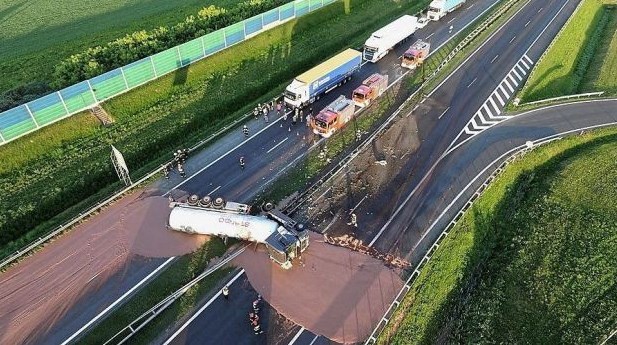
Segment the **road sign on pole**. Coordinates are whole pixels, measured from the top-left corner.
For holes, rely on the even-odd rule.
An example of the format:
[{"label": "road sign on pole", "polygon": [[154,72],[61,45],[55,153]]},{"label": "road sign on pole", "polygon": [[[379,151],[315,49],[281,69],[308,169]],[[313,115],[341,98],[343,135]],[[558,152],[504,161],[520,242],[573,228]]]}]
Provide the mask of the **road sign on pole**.
[{"label": "road sign on pole", "polygon": [[130,178],[129,171],[123,156],[121,152],[116,149],[112,144],[111,146],[112,150],[111,157],[112,162],[120,180],[124,182],[126,186],[131,186],[132,182]]}]

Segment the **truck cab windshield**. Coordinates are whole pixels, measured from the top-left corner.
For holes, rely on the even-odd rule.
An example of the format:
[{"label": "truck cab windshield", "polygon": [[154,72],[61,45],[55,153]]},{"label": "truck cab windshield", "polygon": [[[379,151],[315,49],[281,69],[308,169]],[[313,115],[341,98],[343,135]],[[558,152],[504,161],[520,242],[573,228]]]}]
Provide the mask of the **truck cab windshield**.
[{"label": "truck cab windshield", "polygon": [[319,120],[315,120],[316,125],[321,128],[326,129],[328,128],[328,124],[323,121]]},{"label": "truck cab windshield", "polygon": [[355,92],[353,95],[353,97],[357,99],[362,100],[365,98],[365,95],[361,93]]},{"label": "truck cab windshield", "polygon": [[299,99],[299,95],[290,91],[285,90],[285,97],[286,97],[291,100],[297,100]]},{"label": "truck cab windshield", "polygon": [[433,7],[429,7],[428,12],[436,12],[436,13],[440,12],[440,9],[438,8]]}]

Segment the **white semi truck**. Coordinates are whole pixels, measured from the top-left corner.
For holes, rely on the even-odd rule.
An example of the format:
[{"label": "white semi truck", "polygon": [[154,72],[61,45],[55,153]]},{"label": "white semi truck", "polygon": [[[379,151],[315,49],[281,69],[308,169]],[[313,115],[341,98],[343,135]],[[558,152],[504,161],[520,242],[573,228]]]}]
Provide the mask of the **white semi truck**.
[{"label": "white semi truck", "polygon": [[345,83],[351,79],[353,73],[360,68],[362,61],[362,53],[352,49],[348,49],[333,57],[295,78],[290,85],[287,86],[284,95],[286,105],[291,108],[301,108],[316,101],[323,95],[335,88]]},{"label": "white semi truck", "polygon": [[434,0],[430,3],[427,15],[430,20],[437,21],[446,15],[446,14],[451,12],[462,6],[466,0]]},{"label": "white semi truck", "polygon": [[303,225],[298,223],[278,210],[274,209],[266,211],[264,215],[249,215],[250,206],[233,202],[225,202],[221,197],[213,199],[208,196],[201,198],[193,194],[186,203],[173,202],[169,205],[172,208],[167,225],[169,229],[194,234],[200,234],[236,238],[257,243],[264,244],[271,259],[286,269],[292,267],[292,261],[308,248],[309,242],[308,231],[304,229]]},{"label": "white semi truck", "polygon": [[365,41],[363,56],[364,60],[369,61],[374,63],[378,61],[383,57],[398,44],[411,36],[416,31],[418,18],[414,16],[404,15],[396,20],[375,32]]}]

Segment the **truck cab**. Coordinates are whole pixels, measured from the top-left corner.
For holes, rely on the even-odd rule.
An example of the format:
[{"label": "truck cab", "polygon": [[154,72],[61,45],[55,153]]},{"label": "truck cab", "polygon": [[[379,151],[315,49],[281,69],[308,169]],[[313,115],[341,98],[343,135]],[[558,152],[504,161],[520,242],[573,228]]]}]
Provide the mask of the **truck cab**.
[{"label": "truck cab", "polygon": [[355,107],[353,102],[344,96],[339,96],[335,101],[322,110],[312,119],[311,124],[314,133],[320,135],[325,138],[329,138],[334,132],[345,125],[353,116],[355,111]]},{"label": "truck cab", "polygon": [[385,90],[387,88],[388,80],[388,76],[375,73],[363,81],[362,85],[355,89],[352,94],[352,99],[355,105],[361,107],[369,106],[370,102],[380,96]]},{"label": "truck cab", "polygon": [[401,64],[403,68],[413,69],[422,64],[429,53],[430,49],[430,43],[418,40],[407,50],[406,50],[402,56],[402,60]]}]

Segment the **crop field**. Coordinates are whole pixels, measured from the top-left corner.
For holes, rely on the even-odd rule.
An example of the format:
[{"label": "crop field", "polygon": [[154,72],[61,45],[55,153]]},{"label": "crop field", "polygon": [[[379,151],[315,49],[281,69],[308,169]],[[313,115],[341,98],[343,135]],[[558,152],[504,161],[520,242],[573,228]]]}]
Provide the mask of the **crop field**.
[{"label": "crop field", "polygon": [[137,30],[148,29],[174,24],[195,13],[201,8],[211,5],[222,7],[232,6],[243,0],[190,0],[178,1],[156,0],[103,0],[99,1],[67,0],[45,1],[17,0],[0,1],[0,76],[0,93],[20,84],[35,80],[48,81],[53,68],[59,61],[88,47],[101,44]]},{"label": "crop field", "polygon": [[451,231],[422,271],[379,340],[380,343],[406,344],[433,343],[438,339],[445,343],[539,343],[546,344],[569,343],[601,343],[611,332],[617,323],[617,239],[617,204],[613,201],[617,190],[617,129],[611,128],[563,139],[537,149],[512,163],[489,187]]},{"label": "crop field", "polygon": [[[403,13],[411,13],[427,5],[429,1],[384,1],[355,0],[344,3],[339,2],[281,26],[112,100],[103,105],[117,122],[109,127],[92,129],[85,125],[81,130],[86,134],[82,137],[70,139],[72,133],[64,132],[46,150],[47,142],[36,132],[17,141],[31,141],[40,146],[25,157],[14,158],[13,143],[0,147],[0,159],[11,159],[16,162],[13,169],[0,174],[0,207],[5,211],[0,219],[0,247],[7,251],[21,247],[24,238],[35,237],[79,211],[119,186],[109,159],[109,144],[113,143],[124,155],[134,180],[148,172],[170,158],[169,152],[176,148],[189,146],[243,114],[257,102],[279,93],[293,77],[326,58],[349,46],[350,42],[361,42],[375,29]],[[50,125],[50,131],[61,126],[61,121],[58,126]]]},{"label": "crop field", "polygon": [[[611,78],[610,71],[614,71],[617,67],[613,66],[600,67],[599,65],[615,63],[616,59],[597,59],[603,49],[601,43],[606,40],[606,36],[612,37],[615,31],[614,21],[616,0],[583,0],[582,5],[553,43],[543,58],[535,67],[519,96],[523,102],[527,102],[554,97],[592,91],[603,91],[606,84],[610,86],[611,81],[595,84],[588,81],[583,85],[583,80],[587,75],[599,77],[599,72],[593,71],[602,69],[606,70],[604,78]],[[617,54],[614,50],[606,56]],[[592,85],[597,87],[588,88]]]}]

